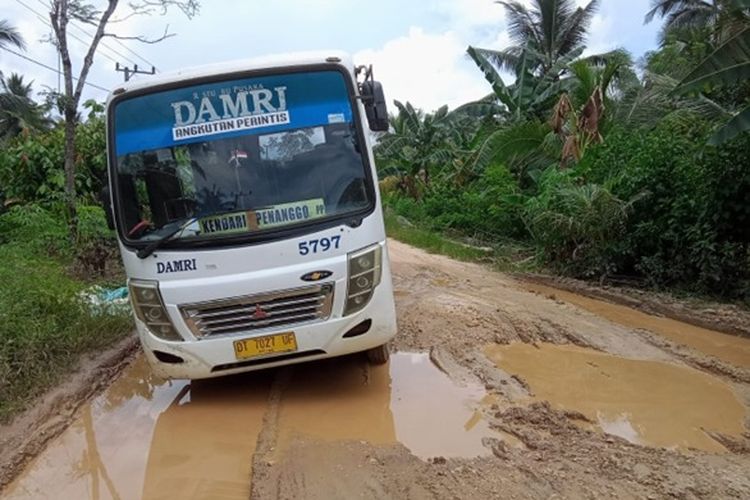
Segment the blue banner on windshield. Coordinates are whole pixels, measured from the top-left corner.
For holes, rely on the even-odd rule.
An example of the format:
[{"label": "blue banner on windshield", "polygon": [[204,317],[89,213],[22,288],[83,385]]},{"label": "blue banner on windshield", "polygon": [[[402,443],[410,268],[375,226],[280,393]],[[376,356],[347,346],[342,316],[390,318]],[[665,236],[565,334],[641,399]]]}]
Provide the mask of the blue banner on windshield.
[{"label": "blue banner on windshield", "polygon": [[352,121],[352,112],[343,75],[336,71],[324,71],[232,80],[192,86],[142,96],[126,100],[115,106],[115,155],[120,156],[131,153],[254,133],[273,133],[287,130]]}]

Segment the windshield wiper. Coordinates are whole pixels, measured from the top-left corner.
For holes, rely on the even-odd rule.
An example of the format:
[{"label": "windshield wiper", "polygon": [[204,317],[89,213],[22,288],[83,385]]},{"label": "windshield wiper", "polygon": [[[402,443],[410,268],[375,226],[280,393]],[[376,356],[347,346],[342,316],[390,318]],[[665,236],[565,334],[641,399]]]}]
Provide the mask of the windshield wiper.
[{"label": "windshield wiper", "polygon": [[179,225],[177,227],[160,238],[150,243],[146,246],[138,250],[136,254],[140,259],[144,259],[153,253],[157,249],[170,240],[177,234],[185,230],[190,225],[198,220],[198,217],[191,217],[186,221]]}]

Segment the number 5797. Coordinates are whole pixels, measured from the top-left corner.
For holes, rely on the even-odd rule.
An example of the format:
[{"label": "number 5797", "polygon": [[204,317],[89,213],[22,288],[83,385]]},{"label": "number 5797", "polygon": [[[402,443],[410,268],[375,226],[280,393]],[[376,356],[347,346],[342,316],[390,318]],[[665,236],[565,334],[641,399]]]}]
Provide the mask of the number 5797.
[{"label": "number 5797", "polygon": [[326,252],[332,249],[338,249],[340,245],[340,241],[341,237],[337,235],[329,238],[311,239],[312,240],[303,241],[298,243],[299,254],[304,256],[304,255]]}]

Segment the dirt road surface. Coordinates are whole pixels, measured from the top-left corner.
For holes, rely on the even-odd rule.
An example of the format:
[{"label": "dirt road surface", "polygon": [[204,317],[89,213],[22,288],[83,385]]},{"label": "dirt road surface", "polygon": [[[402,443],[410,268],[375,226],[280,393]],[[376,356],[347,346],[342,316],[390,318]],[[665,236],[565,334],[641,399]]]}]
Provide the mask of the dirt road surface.
[{"label": "dirt road surface", "polygon": [[750,341],[583,296],[517,280],[473,264],[460,263],[390,241],[400,331],[388,366],[370,367],[361,355],[208,381],[163,381],[152,376],[142,357],[137,357],[106,390],[80,408],[71,426],[47,445],[1,493],[2,498],[138,499],[333,498],[750,498]]}]

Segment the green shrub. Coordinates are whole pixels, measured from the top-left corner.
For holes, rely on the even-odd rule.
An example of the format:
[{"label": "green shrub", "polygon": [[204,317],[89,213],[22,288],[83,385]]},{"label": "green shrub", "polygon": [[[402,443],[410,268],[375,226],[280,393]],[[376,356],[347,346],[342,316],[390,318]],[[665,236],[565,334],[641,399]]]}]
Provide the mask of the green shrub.
[{"label": "green shrub", "polygon": [[40,256],[60,257],[64,260],[70,260],[90,245],[104,243],[114,247],[116,243],[114,232],[107,227],[103,209],[98,206],[78,205],[79,235],[75,245],[70,241],[68,229],[65,220],[64,209],[61,202],[45,206],[34,204],[12,206],[7,212],[0,214],[0,244],[22,245],[27,251]]},{"label": "green shrub", "polygon": [[608,275],[617,269],[618,242],[624,234],[631,204],[618,199],[606,187],[595,184],[581,184],[573,171],[560,171],[553,167],[542,175],[539,194],[527,201],[524,212],[524,219],[534,242],[548,262],[565,271],[581,277]]},{"label": "green shrub", "polygon": [[71,257],[73,250],[68,234],[68,230],[62,212],[62,206],[58,204],[45,207],[38,205],[15,205],[0,216],[0,244],[7,244],[15,246],[23,246],[25,250],[38,256],[56,256]]},{"label": "green shrub", "polygon": [[[24,133],[15,138],[0,151],[0,190],[7,200],[18,200],[25,203],[37,202],[47,204],[62,201],[65,181],[64,170],[64,135],[62,126],[58,126],[50,130],[34,134]],[[93,111],[86,122],[79,124],[76,130],[76,188],[79,201],[90,204],[95,203],[106,178],[106,131],[103,116]]]},{"label": "green shrub", "polygon": [[[81,266],[80,261],[92,245],[114,246],[114,236],[107,228],[101,207],[79,206],[80,236],[75,245],[70,241],[61,205],[56,204],[44,205],[17,205],[0,215],[0,339],[0,420],[4,420],[42,390],[56,383],[60,375],[73,367],[81,353],[105,347],[131,329],[133,324],[128,314],[92,314],[81,295],[94,276],[101,284],[102,277]],[[86,274],[86,281],[74,278],[70,271],[77,268],[76,275]],[[118,285],[124,281],[119,276]]]},{"label": "green shrub", "polygon": [[662,122],[654,131],[618,130],[609,135],[605,144],[592,149],[579,166],[577,172],[594,182],[610,183],[614,195],[623,200],[645,194],[634,206],[618,249],[620,263],[618,272],[640,275],[653,285],[674,286],[731,297],[749,296],[750,268],[748,264],[750,248],[750,135],[746,134],[719,148],[705,146],[712,125],[695,118],[676,117]]},{"label": "green shrub", "polygon": [[518,237],[525,233],[521,216],[522,198],[518,192],[517,181],[504,165],[492,165],[478,179],[465,185],[458,186],[446,180],[435,179],[420,201],[401,194],[393,193],[385,195],[384,201],[396,214],[401,215],[427,229],[438,231],[449,231],[485,240]]},{"label": "green shrub", "polygon": [[75,365],[80,353],[106,347],[133,327],[129,315],[92,315],[79,295],[86,285],[72,279],[58,261],[29,253],[23,245],[0,245],[0,281],[3,285],[0,289],[0,422],[42,391],[58,382],[60,375]]}]

